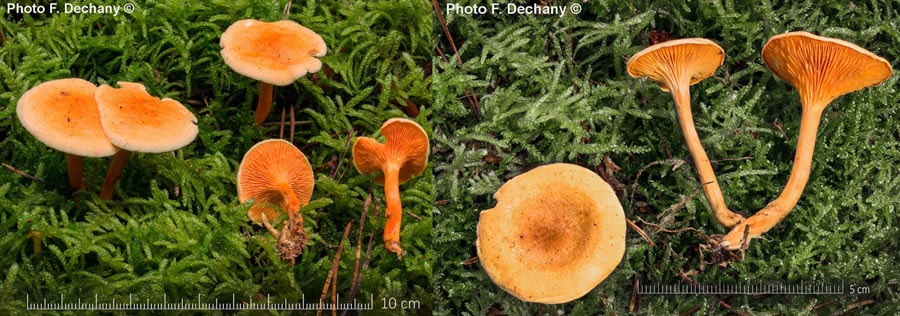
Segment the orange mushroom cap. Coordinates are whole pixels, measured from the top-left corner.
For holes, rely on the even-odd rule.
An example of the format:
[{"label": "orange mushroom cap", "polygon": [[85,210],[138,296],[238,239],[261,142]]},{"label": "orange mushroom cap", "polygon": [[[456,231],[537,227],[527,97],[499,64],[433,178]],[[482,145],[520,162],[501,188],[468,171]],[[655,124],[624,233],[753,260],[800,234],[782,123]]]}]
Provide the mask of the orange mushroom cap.
[{"label": "orange mushroom cap", "polygon": [[277,209],[281,209],[287,213],[297,211],[284,209],[289,203],[285,199],[284,185],[287,185],[296,197],[301,207],[309,203],[314,187],[314,173],[305,155],[294,145],[284,140],[278,139],[270,139],[258,143],[249,149],[243,158],[237,174],[237,185],[239,201],[243,203],[251,199],[256,200],[247,215],[254,221],[259,222],[263,213],[269,220],[274,220],[280,213]]},{"label": "orange mushroom cap", "polygon": [[762,56],[766,64],[775,74],[795,87],[800,94],[804,107],[814,104],[823,107],[839,96],[868,87],[876,86],[888,79],[892,73],[891,65],[884,59],[852,43],[841,40],[819,36],[806,32],[790,32],[772,37],[762,49]]},{"label": "orange mushroom cap", "polygon": [[624,212],[612,188],[595,173],[577,165],[558,163],[535,168],[506,182],[494,195],[497,205],[492,209],[482,211],[478,222],[476,247],[481,264],[492,280],[505,291],[524,301],[551,304],[565,303],[585,295],[606,278],[620,262],[624,254],[626,226]]},{"label": "orange mushroom cap", "polygon": [[235,71],[245,76],[277,86],[286,86],[308,73],[320,71],[322,63],[317,57],[326,56],[326,45],[323,39],[313,31],[295,22],[285,20],[269,23],[251,19],[236,21],[223,33],[220,42],[222,49],[221,54],[226,64]]},{"label": "orange mushroom cap", "polygon": [[180,102],[167,98],[161,100],[148,94],[143,84],[127,82],[118,82],[119,88],[114,88],[108,85],[101,85],[94,94],[100,114],[100,120],[106,134],[113,143],[120,148],[134,152],[157,153],[175,150],[187,145],[195,139],[198,133],[197,118],[185,107]]},{"label": "orange mushroom cap", "polygon": [[713,75],[718,67],[724,62],[724,50],[715,43],[707,39],[699,38],[688,38],[668,41],[656,44],[646,48],[631,57],[627,63],[627,73],[633,77],[646,77],[657,84],[664,91],[669,91],[671,85],[684,80],[689,80],[689,86]]},{"label": "orange mushroom cap", "polygon": [[43,143],[50,147],[60,151],[79,156],[88,157],[104,157],[114,155],[118,150],[103,131],[94,95],[97,88],[93,83],[80,79],[73,78],[48,81],[31,88],[17,102],[16,113],[23,127]]},{"label": "orange mushroom cap", "polygon": [[[375,139],[364,137],[359,137],[352,147],[354,165],[359,172],[364,173],[382,172],[390,164],[399,165],[399,184],[406,183],[412,176],[421,174],[426,167],[429,153],[429,139],[424,129],[414,121],[401,118],[394,118],[386,121],[381,128],[381,133],[386,139],[385,144],[378,143]],[[375,179],[377,183],[384,185],[384,173]]]}]

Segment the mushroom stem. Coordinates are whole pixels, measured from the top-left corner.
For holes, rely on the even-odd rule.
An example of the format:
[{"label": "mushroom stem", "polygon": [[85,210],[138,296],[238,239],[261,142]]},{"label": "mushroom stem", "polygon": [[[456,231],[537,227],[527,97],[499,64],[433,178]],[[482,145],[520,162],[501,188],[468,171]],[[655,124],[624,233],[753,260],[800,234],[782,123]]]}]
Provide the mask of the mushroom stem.
[{"label": "mushroom stem", "polygon": [[70,184],[72,188],[77,189],[81,191],[85,191],[86,187],[83,178],[83,160],[81,156],[70,154],[66,154],[67,162],[67,168]]},{"label": "mushroom stem", "polygon": [[689,88],[686,83],[689,82],[689,78],[679,81],[685,84],[668,84],[671,93],[675,101],[677,118],[678,118],[682,133],[692,158],[695,169],[699,176],[704,193],[717,220],[726,227],[731,227],[744,220],[742,215],[732,212],[726,205],[719,185],[709,159],[701,143],[693,121],[692,114]]},{"label": "mushroom stem", "polygon": [[279,232],[272,226],[264,212],[261,212],[261,218],[263,223],[266,228],[276,239],[280,239],[280,232]]},{"label": "mushroom stem", "polygon": [[386,202],[386,222],[383,235],[384,245],[387,250],[396,254],[399,260],[404,253],[400,243],[400,232],[402,216],[402,207],[399,189],[399,166],[389,165],[384,172],[384,186]]},{"label": "mushroom stem", "polygon": [[739,249],[744,241],[744,231],[747,230],[747,240],[758,237],[770,230],[789,214],[801,197],[809,178],[816,139],[817,131],[824,106],[804,107],[801,120],[798,142],[791,173],[787,183],[781,194],[764,208],[735,227],[725,236],[722,245],[729,249]]},{"label": "mushroom stem", "polygon": [[258,101],[258,103],[255,114],[255,121],[257,126],[262,125],[269,113],[271,109],[273,100],[273,85],[262,81],[260,81],[260,91]]},{"label": "mushroom stem", "polygon": [[300,214],[301,203],[289,184],[285,182],[277,184],[277,188],[282,197],[284,202],[283,209],[288,215],[290,219],[289,225],[291,225],[290,232],[296,233],[305,234],[303,227],[303,220],[301,212]]},{"label": "mushroom stem", "polygon": [[40,231],[33,230],[28,233],[31,238],[33,245],[33,254],[36,255],[40,254],[42,250],[42,240],[44,236],[43,235]]},{"label": "mushroom stem", "polygon": [[115,184],[117,180],[121,175],[124,168],[132,152],[127,150],[121,149],[114,156],[104,180],[103,186],[99,196],[103,199],[109,199],[113,196]]}]

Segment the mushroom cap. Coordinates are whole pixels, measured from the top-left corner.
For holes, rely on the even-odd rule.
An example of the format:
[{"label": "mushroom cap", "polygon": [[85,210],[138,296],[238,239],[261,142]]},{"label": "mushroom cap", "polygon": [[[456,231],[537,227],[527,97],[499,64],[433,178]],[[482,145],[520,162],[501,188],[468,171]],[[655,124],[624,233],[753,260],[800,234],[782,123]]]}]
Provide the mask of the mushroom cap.
[{"label": "mushroom cap", "polygon": [[222,56],[226,64],[235,71],[245,76],[277,86],[286,86],[308,73],[319,71],[322,65],[321,61],[315,57],[326,56],[326,45],[323,39],[313,31],[295,22],[286,20],[268,23],[253,19],[246,19],[235,22],[222,34],[220,42]]},{"label": "mushroom cap", "polygon": [[159,153],[175,150],[187,145],[195,139],[198,133],[197,118],[185,107],[180,102],[167,98],[161,100],[148,94],[143,84],[127,82],[118,82],[119,88],[114,88],[105,84],[99,87],[94,94],[100,114],[100,120],[104,131],[114,145],[120,148],[134,152]]},{"label": "mushroom cap", "polygon": [[819,36],[806,32],[790,32],[771,37],[762,50],[762,56],[765,63],[775,74],[795,87],[801,95],[801,101],[817,103],[823,107],[839,96],[868,87],[877,86],[889,78],[892,73],[891,65],[884,59],[852,43],[837,39]]},{"label": "mushroom cap", "polygon": [[380,184],[384,185],[384,178],[383,171],[391,164],[399,165],[399,184],[405,183],[413,176],[421,174],[426,168],[429,152],[429,139],[424,129],[414,121],[402,118],[393,118],[386,121],[382,126],[380,131],[387,141],[383,144],[379,143],[374,139],[367,137],[359,137],[353,145],[352,152],[354,166],[361,173],[383,172],[374,180]]},{"label": "mushroom cap", "polygon": [[627,73],[633,77],[646,77],[657,84],[664,91],[669,91],[669,84],[674,84],[679,80],[689,80],[689,86],[694,84],[713,75],[718,67],[724,62],[724,50],[718,45],[710,40],[702,38],[688,38],[668,41],[656,44],[646,48],[631,57],[627,63]]},{"label": "mushroom cap", "polygon": [[506,182],[494,195],[498,205],[481,213],[477,228],[477,248],[480,262],[492,280],[504,290],[523,301],[553,304],[568,302],[587,294],[613,271],[624,255],[626,226],[624,212],[612,188],[595,173],[577,165],[560,163],[537,167]]},{"label": "mushroom cap", "polygon": [[100,116],[94,99],[95,85],[82,79],[72,78],[54,80],[42,83],[30,89],[17,101],[16,113],[23,127],[41,142],[54,149],[74,155],[86,157],[104,157],[114,155],[119,150],[111,142],[101,127]]},{"label": "mushroom cap", "polygon": [[270,139],[257,143],[247,151],[242,160],[237,175],[237,182],[238,196],[241,203],[254,199],[254,203],[248,212],[248,216],[254,221],[259,222],[264,212],[269,220],[275,220],[280,213],[279,210],[287,203],[278,188],[278,184],[288,184],[300,202],[300,206],[308,204],[311,198],[314,187],[314,173],[305,155],[291,143],[281,139]]}]

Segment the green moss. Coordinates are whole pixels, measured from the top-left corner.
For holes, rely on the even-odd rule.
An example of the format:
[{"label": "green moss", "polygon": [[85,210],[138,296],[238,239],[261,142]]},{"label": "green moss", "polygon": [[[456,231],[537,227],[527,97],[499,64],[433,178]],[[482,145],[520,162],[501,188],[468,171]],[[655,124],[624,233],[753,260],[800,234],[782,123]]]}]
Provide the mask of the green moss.
[{"label": "green moss", "polygon": [[[258,141],[280,135],[277,126],[254,127],[253,109],[258,91],[257,82],[229,70],[219,55],[218,37],[232,22],[249,17],[267,21],[280,20],[285,1],[139,1],[133,14],[105,15],[25,15],[4,13],[0,23],[0,136],[0,161],[49,182],[49,186],[0,170],[0,271],[6,272],[0,287],[2,314],[24,313],[25,299],[68,297],[127,300],[129,294],[153,301],[190,299],[200,295],[209,301],[259,300],[269,294],[280,300],[318,299],[346,224],[354,222],[340,265],[338,293],[348,296],[356,254],[358,223],[366,196],[370,192],[383,210],[383,189],[351,167],[348,136],[376,136],[383,120],[407,115],[396,105],[410,100],[422,110],[417,120],[430,132],[431,102],[429,5],[418,1],[312,1],[294,5],[288,18],[320,33],[328,46],[328,55],[322,59],[327,69],[302,78],[290,86],[276,88],[272,120],[294,105],[297,120],[309,122],[297,126],[294,139],[315,168],[317,182],[312,204],[303,211],[312,242],[293,267],[277,258],[274,239],[261,227],[250,223],[236,197],[235,172],[243,153]],[[85,159],[88,192],[72,195],[63,188],[67,182],[64,155],[39,143],[17,122],[14,104],[26,90],[41,82],[66,77],[82,78],[98,84],[128,81],[143,82],[152,95],[180,100],[198,116],[199,138],[173,154],[135,154],[130,160],[112,200],[104,201],[95,197],[110,159]],[[375,234],[371,260],[357,298],[382,297],[421,301],[422,308],[404,313],[429,314],[432,302],[431,238],[432,182],[430,171],[402,186],[404,210],[419,217],[406,216],[401,237],[408,254],[402,262],[384,251],[379,235],[384,224],[383,214],[370,209],[364,229],[363,257],[370,232]],[[41,254],[33,254],[28,232],[36,229],[47,234]],[[397,310],[382,310],[374,314],[398,314]]]},{"label": "green moss", "polygon": [[[458,65],[449,41],[438,25],[434,38],[447,59],[436,55],[434,97],[439,116],[434,117],[436,199],[449,202],[438,208],[435,227],[436,315],[481,315],[498,309],[509,315],[566,315],[630,314],[635,277],[642,282],[672,284],[683,280],[679,273],[695,274],[689,278],[703,283],[774,282],[792,283],[820,281],[870,286],[869,295],[819,296],[644,296],[634,303],[643,315],[668,315],[698,308],[697,314],[833,314],[863,300],[872,300],[851,313],[890,315],[898,313],[900,233],[897,210],[900,121],[897,115],[896,76],[877,88],[862,90],[836,100],[825,113],[820,127],[810,182],[794,212],[762,239],[752,242],[745,259],[722,267],[710,264],[712,254],[698,248],[707,241],[692,232],[664,233],[640,224],[657,246],[652,247],[630,228],[626,256],[615,272],[590,294],[574,302],[556,306],[523,303],[496,287],[478,264],[461,264],[476,255],[474,240],[479,211],[493,207],[492,193],[508,179],[541,164],[570,161],[604,173],[603,158],[609,156],[621,169],[613,173],[628,219],[642,218],[675,229],[693,227],[709,235],[728,232],[714,219],[702,193],[694,194],[699,185],[673,111],[672,97],[647,81],[630,78],[624,70],[626,58],[646,47],[651,30],[663,30],[675,37],[707,37],[726,49],[726,60],[715,76],[692,87],[694,118],[702,140],[718,174],[726,200],[731,208],[750,215],[779,194],[789,174],[799,127],[800,104],[795,89],[770,74],[758,53],[769,37],[786,31],[803,30],[851,41],[897,64],[900,51],[896,4],[870,1],[785,4],[753,1],[612,1],[582,3],[583,13],[560,18],[507,15],[452,15],[446,19],[464,65]],[[477,111],[466,96],[468,91],[479,99]]]}]

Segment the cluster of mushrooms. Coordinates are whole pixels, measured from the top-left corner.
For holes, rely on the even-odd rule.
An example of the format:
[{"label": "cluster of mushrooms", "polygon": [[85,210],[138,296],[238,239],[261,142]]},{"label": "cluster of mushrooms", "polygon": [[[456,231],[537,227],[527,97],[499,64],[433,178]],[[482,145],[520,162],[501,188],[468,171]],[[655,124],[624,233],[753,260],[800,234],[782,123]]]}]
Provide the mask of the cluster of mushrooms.
[{"label": "cluster of mushrooms", "polygon": [[[256,143],[243,157],[237,175],[238,198],[242,202],[254,201],[247,215],[255,222],[261,222],[278,242],[276,248],[280,257],[292,263],[302,253],[308,239],[304,230],[301,210],[311,199],[315,182],[313,170],[305,155],[290,142],[279,139],[271,139]],[[273,85],[286,86],[307,74],[319,71],[323,63],[315,57],[325,56],[327,50],[324,40],[316,33],[294,22],[285,20],[269,23],[249,19],[235,22],[223,34],[220,42],[225,63],[238,73],[260,81],[260,94],[255,116],[256,125],[261,125],[270,111],[273,97]],[[420,174],[425,170],[429,149],[429,140],[425,131],[414,120],[395,118],[384,123],[380,131],[387,141],[383,144],[369,137],[358,137],[353,146],[352,157],[356,169],[362,173],[382,173],[375,181],[385,187],[387,223],[384,232],[385,248],[400,258],[404,253],[400,243],[400,232],[402,213],[399,185]],[[275,228],[271,222],[283,213],[287,215],[280,229]]]},{"label": "cluster of mushrooms", "polygon": [[[107,200],[113,196],[115,184],[132,152],[159,153],[176,150],[191,143],[198,136],[197,117],[177,100],[153,98],[140,83],[118,82],[118,88],[103,84],[99,87],[82,79],[72,78],[49,81],[31,88],[18,100],[16,112],[22,126],[44,144],[66,153],[70,185],[77,190],[85,191],[82,157],[113,157],[99,197]],[[255,145],[244,155],[237,173],[237,189],[240,202],[254,201],[247,215],[255,222],[261,222],[278,241],[277,248],[279,256],[291,262],[301,253],[307,241],[300,209],[310,202],[315,182],[313,170],[305,155],[289,141],[271,138]],[[254,122],[261,126],[271,109],[273,97],[273,85],[285,86],[306,75],[321,70],[322,62],[316,58],[326,55],[326,45],[321,36],[295,22],[284,20],[270,23],[249,19],[235,22],[222,34],[220,42],[223,61],[236,72],[260,81],[260,94]],[[353,163],[360,173],[382,173],[375,181],[385,187],[387,223],[384,234],[385,248],[399,257],[404,253],[399,239],[402,213],[399,185],[426,170],[429,142],[426,132],[413,120],[394,118],[384,123],[380,131],[386,140],[383,144],[371,138],[359,136],[352,149]],[[279,231],[270,223],[283,213],[288,215]]]},{"label": "cluster of mushrooms", "polygon": [[[305,155],[291,143],[280,139],[264,140],[253,146],[242,159],[237,175],[238,196],[241,203],[254,200],[247,216],[257,222],[261,222],[278,241],[276,248],[280,257],[291,262],[301,253],[307,242],[307,237],[304,231],[301,208],[309,203],[314,187],[314,173]],[[383,144],[370,137],[358,137],[352,148],[352,158],[355,168],[361,173],[381,173],[374,181],[384,186],[387,218],[383,235],[384,247],[401,258],[404,252],[400,244],[402,209],[399,186],[426,169],[429,151],[429,140],[423,128],[414,121],[402,118],[394,118],[386,121],[379,130],[386,140]],[[279,232],[269,221],[278,217],[282,212],[288,215]]]},{"label": "cluster of mushrooms", "polygon": [[114,156],[110,165],[99,196],[106,200],[113,196],[116,181],[121,174],[132,152],[161,153],[176,150],[192,142],[198,134],[197,119],[187,108],[177,101],[168,98],[160,99],[150,95],[142,84],[129,82],[118,82],[119,89],[105,84],[99,88],[90,82],[75,77],[44,82],[28,90],[18,101],[16,111],[22,126],[37,139],[49,147],[66,153],[69,182],[74,189],[86,191],[86,184],[83,178],[83,157],[96,158]]},{"label": "cluster of mushrooms", "polygon": [[800,97],[802,112],[798,142],[790,177],[783,191],[777,198],[748,219],[730,210],[726,205],[709,160],[701,144],[692,120],[689,86],[711,76],[724,59],[724,50],[710,40],[700,38],[682,39],[660,43],[647,48],[631,57],[627,63],[627,72],[634,77],[646,77],[658,84],[663,91],[669,91],[675,100],[676,111],[683,135],[687,144],[704,192],[717,220],[726,227],[732,227],[731,231],[723,237],[720,244],[723,248],[732,250],[746,247],[751,239],[759,237],[771,229],[789,214],[800,198],[808,180],[820,117],[829,103],[842,95],[868,87],[878,86],[892,75],[891,65],[884,59],[854,44],[842,40],[819,36],[806,32],[791,32],[771,37],[762,50],[762,56],[765,63],[773,73],[796,88]]},{"label": "cluster of mushrooms", "polygon": [[[625,247],[625,219],[621,205],[611,187],[592,171],[575,165],[552,164],[535,168],[508,181],[495,193],[496,207],[481,212],[477,230],[478,257],[490,278],[505,291],[524,301],[551,304],[568,302],[583,296],[604,280],[621,261]],[[719,241],[721,248],[733,250],[746,247],[751,239],[764,234],[784,218],[798,202],[809,176],[818,123],[823,111],[831,101],[845,94],[882,83],[892,75],[892,68],[886,60],[852,43],[802,32],[791,32],[772,37],[762,50],[763,60],[773,72],[798,90],[802,107],[800,133],[792,170],[787,185],[779,197],[753,216],[745,218],[727,208],[709,159],[701,144],[693,122],[690,104],[690,86],[712,75],[724,61],[724,50],[712,41],[700,38],[673,40],[653,45],[632,56],[627,63],[627,72],[634,77],[646,77],[673,96],[678,120],[706,196],[717,220],[732,230]]]}]

